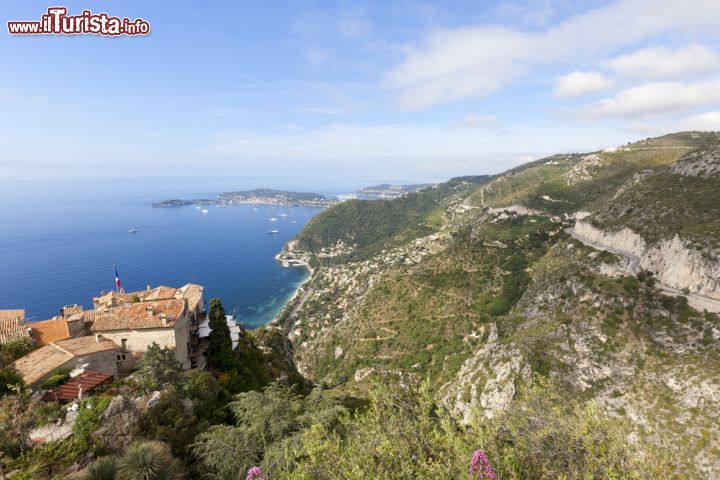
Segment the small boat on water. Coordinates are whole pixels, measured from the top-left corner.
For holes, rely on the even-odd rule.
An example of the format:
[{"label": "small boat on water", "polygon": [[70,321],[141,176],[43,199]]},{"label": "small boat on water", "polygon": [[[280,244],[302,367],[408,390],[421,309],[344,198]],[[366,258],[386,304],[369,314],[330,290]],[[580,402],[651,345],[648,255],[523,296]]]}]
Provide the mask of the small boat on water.
[{"label": "small boat on water", "polygon": [[270,231],[269,230],[268,234],[273,235],[279,234],[280,233],[279,230],[275,229],[274,229]]},{"label": "small boat on water", "polygon": [[129,234],[135,234],[139,232],[139,230],[134,229],[130,229],[129,232]]},{"label": "small boat on water", "polygon": [[201,209],[201,213],[206,214],[207,214],[209,210],[207,209]]},{"label": "small boat on water", "polygon": [[281,217],[287,217],[287,213],[282,213],[277,216]]},{"label": "small boat on water", "polygon": [[202,208],[199,206],[195,206],[195,209],[199,209],[198,210]]},{"label": "small boat on water", "polygon": [[273,217],[269,219],[269,221],[274,222],[278,221],[277,220],[277,218]]}]

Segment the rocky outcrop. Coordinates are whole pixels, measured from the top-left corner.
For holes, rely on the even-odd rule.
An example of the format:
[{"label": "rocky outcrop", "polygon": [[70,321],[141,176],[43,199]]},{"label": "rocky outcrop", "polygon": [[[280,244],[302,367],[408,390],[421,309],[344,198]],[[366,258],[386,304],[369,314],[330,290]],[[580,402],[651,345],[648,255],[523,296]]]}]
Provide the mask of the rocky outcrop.
[{"label": "rocky outcrop", "polygon": [[112,400],[101,416],[99,426],[91,435],[93,440],[101,444],[109,450],[115,453],[121,452],[133,441],[133,432],[137,424],[140,414],[134,403],[128,398],[121,396],[116,396]]},{"label": "rocky outcrop", "polygon": [[564,174],[563,177],[568,185],[572,185],[583,181],[590,180],[605,163],[602,157],[597,154],[591,154],[585,156],[570,170]]},{"label": "rocky outcrop", "polygon": [[491,418],[498,412],[504,410],[515,396],[518,380],[526,381],[530,378],[531,370],[520,351],[511,347],[498,343],[496,325],[492,323],[486,343],[479,348],[473,355],[464,362],[460,370],[454,379],[442,387],[443,400],[458,416],[464,423],[471,422],[474,407],[479,406],[486,417]]},{"label": "rocky outcrop", "polygon": [[671,167],[671,173],[679,175],[706,178],[720,175],[720,151],[717,147],[710,150],[702,150],[690,153],[673,163]]},{"label": "rocky outcrop", "polygon": [[661,283],[680,290],[687,288],[690,292],[695,293],[715,299],[720,300],[720,262],[710,260],[699,251],[687,247],[677,235],[672,239],[661,242],[647,250],[643,256],[640,264],[643,269],[654,272]]},{"label": "rocky outcrop", "polygon": [[547,213],[542,211],[526,207],[522,205],[511,205],[506,207],[490,208],[488,209],[488,213],[493,214],[500,214],[511,213],[522,216],[524,215],[531,216],[539,216],[548,215]]},{"label": "rocky outcrop", "polygon": [[720,262],[709,258],[700,251],[688,247],[677,235],[671,239],[659,242],[649,247],[640,235],[627,228],[614,232],[609,232],[596,228],[586,221],[578,221],[574,231],[595,243],[617,250],[637,259],[637,267],[654,273],[656,278],[660,283],[678,290],[688,289],[692,293],[708,297],[720,301]]},{"label": "rocky outcrop", "polygon": [[595,227],[588,221],[577,221],[574,231],[593,242],[626,252],[638,257],[641,257],[645,252],[647,247],[645,242],[640,235],[627,228],[613,232],[601,230]]}]

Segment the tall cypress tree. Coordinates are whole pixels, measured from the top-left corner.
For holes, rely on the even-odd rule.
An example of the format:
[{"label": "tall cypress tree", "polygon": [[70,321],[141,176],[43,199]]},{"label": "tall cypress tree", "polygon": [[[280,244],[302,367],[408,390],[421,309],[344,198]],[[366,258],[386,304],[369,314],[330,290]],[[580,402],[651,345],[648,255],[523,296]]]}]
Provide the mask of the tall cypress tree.
[{"label": "tall cypress tree", "polygon": [[214,298],[210,302],[209,326],[211,330],[209,337],[209,346],[208,363],[211,368],[221,370],[226,370],[232,367],[233,361],[232,341],[226,319],[226,315],[220,299]]}]

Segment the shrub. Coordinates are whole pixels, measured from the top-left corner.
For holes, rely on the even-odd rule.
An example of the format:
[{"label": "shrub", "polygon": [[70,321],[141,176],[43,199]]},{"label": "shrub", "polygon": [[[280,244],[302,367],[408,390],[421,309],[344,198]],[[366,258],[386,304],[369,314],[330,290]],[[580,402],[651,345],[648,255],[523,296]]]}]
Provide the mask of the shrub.
[{"label": "shrub", "polygon": [[70,369],[58,369],[53,372],[43,383],[40,387],[46,390],[50,390],[55,388],[61,384],[66,382],[70,377]]},{"label": "shrub", "polygon": [[169,385],[181,389],[184,384],[184,378],[182,366],[177,359],[173,350],[153,343],[148,348],[139,362],[137,366],[137,371],[133,374],[133,378],[138,387],[146,391],[162,389],[164,386]]},{"label": "shrub", "polygon": [[85,475],[84,480],[114,480],[117,472],[116,459],[110,456],[104,457],[97,460],[89,466]]},{"label": "shrub", "polygon": [[117,480],[178,480],[184,478],[183,470],[179,463],[171,454],[167,445],[156,441],[146,441],[144,442],[137,442],[129,446],[124,453],[117,461]]},{"label": "shrub", "polygon": [[111,401],[112,397],[92,397],[81,402],[76,421],[73,427],[73,432],[78,439],[88,440],[92,432],[98,427],[101,416]]},{"label": "shrub", "polygon": [[12,394],[19,388],[24,388],[24,384],[22,376],[19,373],[13,366],[8,366],[0,369],[0,397]]},{"label": "shrub", "polygon": [[17,336],[11,338],[0,346],[0,353],[4,354],[8,358],[4,361],[7,363],[12,362],[32,351],[34,347],[34,343],[31,338],[22,336]]}]

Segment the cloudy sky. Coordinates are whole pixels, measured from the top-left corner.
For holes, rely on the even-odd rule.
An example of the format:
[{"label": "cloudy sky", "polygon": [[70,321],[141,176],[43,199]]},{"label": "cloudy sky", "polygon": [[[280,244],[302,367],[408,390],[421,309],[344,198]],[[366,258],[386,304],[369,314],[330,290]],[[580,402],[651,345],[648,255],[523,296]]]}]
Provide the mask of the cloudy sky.
[{"label": "cloudy sky", "polygon": [[[720,130],[720,2],[716,0],[530,1],[410,1],[346,2],[320,1],[98,2],[66,2],[71,14],[85,9],[150,21],[151,36],[111,38],[80,36],[0,37],[0,177],[86,178],[122,176],[181,176],[296,175],[398,181],[438,180],[462,174],[493,173],[546,154],[569,151],[588,151],[677,130]],[[22,0],[3,2],[2,20],[36,20],[53,3]]]}]

